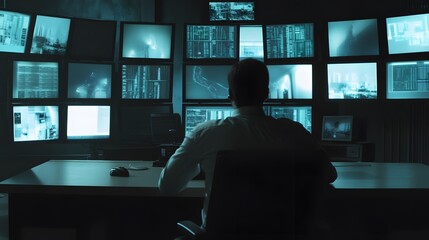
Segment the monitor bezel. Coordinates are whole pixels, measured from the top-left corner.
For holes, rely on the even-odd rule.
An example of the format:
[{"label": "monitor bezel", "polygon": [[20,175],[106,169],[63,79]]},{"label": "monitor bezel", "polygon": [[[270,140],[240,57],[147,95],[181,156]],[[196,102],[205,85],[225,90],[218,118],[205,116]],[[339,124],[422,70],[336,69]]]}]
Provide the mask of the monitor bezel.
[{"label": "monitor bezel", "polygon": [[34,29],[35,19],[35,15],[30,13],[12,10],[2,9],[0,9],[0,11],[5,12],[19,14],[25,15],[29,17],[29,21],[27,35],[25,42],[24,51],[22,52],[16,52],[4,51],[0,51],[1,56],[2,55],[9,56],[17,56],[24,55],[29,53],[31,48],[33,30],[32,32],[33,27]]},{"label": "monitor bezel", "polygon": [[[208,18],[207,21],[211,23],[217,23],[215,22],[222,23],[249,23],[257,21],[258,17],[257,16],[257,5],[256,1],[242,0],[244,1],[234,1],[228,0],[226,1],[208,1],[207,4],[207,14]],[[215,3],[213,2],[230,3],[252,3],[253,5],[253,13],[254,19],[248,20],[241,19],[239,20],[228,19],[226,20],[212,20],[210,14],[210,3]]]},{"label": "monitor bezel", "polygon": [[[352,115],[326,115],[322,117],[321,137],[322,142],[323,141],[332,142],[353,142],[351,141],[355,138],[353,137],[354,131],[354,120]],[[329,121],[337,120],[339,119],[343,119],[351,124],[350,135],[348,138],[341,139],[335,138],[331,138],[327,136],[326,137],[325,129],[326,123]]]}]

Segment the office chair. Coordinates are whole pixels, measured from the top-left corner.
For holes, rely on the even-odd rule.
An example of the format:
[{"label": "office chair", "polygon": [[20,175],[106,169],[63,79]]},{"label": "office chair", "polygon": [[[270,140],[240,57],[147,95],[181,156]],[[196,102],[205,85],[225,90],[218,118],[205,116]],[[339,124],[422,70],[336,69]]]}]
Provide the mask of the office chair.
[{"label": "office chair", "polygon": [[323,180],[322,161],[317,161],[322,155],[317,151],[278,152],[230,151],[220,151],[217,156],[208,209],[205,229],[190,221],[181,221],[177,223],[178,228],[185,236],[177,239],[208,239],[212,240],[239,239],[310,239],[314,235],[320,240],[323,229],[317,207],[323,197],[323,192],[330,185]]},{"label": "office chair", "polygon": [[156,144],[178,144],[182,142],[183,138],[183,132],[180,115],[176,113],[171,114],[165,113],[167,114],[161,114],[151,114],[150,117],[151,130],[152,142]]}]

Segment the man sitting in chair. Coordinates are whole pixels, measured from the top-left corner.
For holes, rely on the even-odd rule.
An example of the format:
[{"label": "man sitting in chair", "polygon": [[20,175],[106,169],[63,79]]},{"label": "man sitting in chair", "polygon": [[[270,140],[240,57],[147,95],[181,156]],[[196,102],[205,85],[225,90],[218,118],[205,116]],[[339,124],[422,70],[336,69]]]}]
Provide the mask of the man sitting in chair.
[{"label": "man sitting in chair", "polygon": [[[268,98],[269,88],[269,75],[267,67],[263,62],[253,59],[245,59],[233,65],[228,77],[229,89],[229,98],[235,110],[234,116],[221,120],[208,121],[197,126],[190,135],[185,137],[184,141],[168,161],[159,178],[159,188],[162,193],[169,194],[175,194],[185,189],[189,181],[199,174],[201,170],[205,173],[205,199],[202,214],[202,226],[205,227],[205,215],[207,211],[217,152],[224,150],[269,150],[302,149],[305,145],[305,149],[320,149],[319,143],[301,124],[285,118],[277,119],[265,115],[263,108],[263,102]],[[337,177],[336,171],[327,158],[320,161],[325,161],[327,181],[332,183]]]}]

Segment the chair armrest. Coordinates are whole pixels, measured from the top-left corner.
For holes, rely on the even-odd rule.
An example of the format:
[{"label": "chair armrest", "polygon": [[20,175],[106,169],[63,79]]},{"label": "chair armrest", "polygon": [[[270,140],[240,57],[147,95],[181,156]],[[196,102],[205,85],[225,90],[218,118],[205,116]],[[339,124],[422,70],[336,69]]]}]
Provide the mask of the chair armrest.
[{"label": "chair armrest", "polygon": [[188,220],[184,220],[177,223],[177,226],[181,232],[182,232],[188,236],[190,236],[194,239],[199,239],[203,237],[206,231],[204,229],[193,222]]}]

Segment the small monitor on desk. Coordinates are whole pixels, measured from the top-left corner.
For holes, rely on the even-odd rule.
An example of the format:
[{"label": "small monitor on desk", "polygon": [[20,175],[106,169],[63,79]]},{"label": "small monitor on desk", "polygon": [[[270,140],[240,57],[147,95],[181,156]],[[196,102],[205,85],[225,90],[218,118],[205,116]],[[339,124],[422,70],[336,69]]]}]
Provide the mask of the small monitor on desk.
[{"label": "small monitor on desk", "polygon": [[324,116],[323,118],[322,135],[322,140],[325,141],[339,141],[348,142],[352,141],[353,133],[353,117],[351,116]]}]

